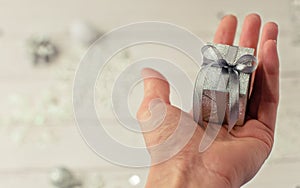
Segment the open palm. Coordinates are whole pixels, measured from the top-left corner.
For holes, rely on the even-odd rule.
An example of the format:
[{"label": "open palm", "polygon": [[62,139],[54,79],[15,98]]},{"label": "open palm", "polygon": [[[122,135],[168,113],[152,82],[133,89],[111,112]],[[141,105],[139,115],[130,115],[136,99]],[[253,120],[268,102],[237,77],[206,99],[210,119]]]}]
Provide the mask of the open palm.
[{"label": "open palm", "polygon": [[[238,187],[247,182],[256,174],[271,151],[274,139],[274,132],[279,95],[279,61],[277,51],[276,43],[278,32],[277,24],[270,22],[265,25],[260,39],[261,18],[255,14],[250,14],[245,18],[239,42],[239,46],[248,47],[256,49],[260,38],[259,52],[258,55],[259,65],[255,73],[255,78],[251,94],[248,105],[247,115],[247,121],[243,127],[236,126],[229,134],[226,127],[222,128],[213,144],[204,153],[199,153],[199,145],[205,130],[201,127],[197,125],[194,135],[186,146],[175,156],[166,162],[167,166],[174,166],[182,171],[187,171],[193,178],[187,187],[197,187],[203,182],[203,178],[197,177],[204,174],[208,177],[217,178],[224,182],[228,187]],[[178,120],[182,111],[170,104],[169,97],[170,91],[168,81],[154,78],[148,78],[144,80],[144,99],[138,112],[138,118],[143,119],[149,117],[150,113],[148,107],[151,100],[159,98],[167,105],[167,114],[162,124],[155,130],[144,134],[145,141],[148,146],[156,145],[164,141],[173,133],[177,126]],[[223,18],[217,30],[214,38],[214,42],[224,44],[232,45],[234,41],[237,25],[237,20],[235,16],[229,15]],[[143,74],[160,74],[153,70],[147,69]],[[153,182],[150,172],[148,186],[153,187]],[[192,117],[189,117],[191,124],[195,124]],[[197,182],[197,178],[201,182]],[[214,187],[212,182],[211,187]]]}]

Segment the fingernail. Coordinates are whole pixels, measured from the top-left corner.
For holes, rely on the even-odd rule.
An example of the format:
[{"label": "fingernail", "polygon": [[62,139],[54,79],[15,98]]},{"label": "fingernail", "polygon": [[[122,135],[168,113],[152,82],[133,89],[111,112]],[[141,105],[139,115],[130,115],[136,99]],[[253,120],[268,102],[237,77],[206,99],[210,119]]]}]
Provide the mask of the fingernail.
[{"label": "fingernail", "polygon": [[225,14],[222,18],[221,16],[221,20],[226,19],[224,18],[231,17],[236,18],[236,16],[232,14]]},{"label": "fingernail", "polygon": [[246,18],[250,18],[250,16],[253,20],[253,18],[257,20],[255,21],[259,21],[257,22],[261,23],[261,18],[259,14],[255,13],[250,13],[252,14],[248,14],[246,17]]},{"label": "fingernail", "polygon": [[141,75],[144,79],[150,77],[151,75],[151,70],[148,68],[144,68],[141,73]]},{"label": "fingernail", "polygon": [[269,24],[273,24],[278,30],[278,24],[275,22],[271,21],[270,23],[269,21]]},{"label": "fingernail", "polygon": [[156,79],[166,80],[160,73],[153,69],[149,68],[144,68],[141,73],[141,74],[144,79],[151,78],[158,78]]}]

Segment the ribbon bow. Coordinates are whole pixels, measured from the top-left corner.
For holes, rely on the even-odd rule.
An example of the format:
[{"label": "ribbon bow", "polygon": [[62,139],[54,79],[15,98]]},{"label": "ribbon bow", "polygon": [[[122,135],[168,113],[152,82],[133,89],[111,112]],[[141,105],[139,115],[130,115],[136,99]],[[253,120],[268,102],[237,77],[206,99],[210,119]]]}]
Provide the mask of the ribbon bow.
[{"label": "ribbon bow", "polygon": [[[242,56],[232,64],[229,64],[215,46],[211,45],[206,45],[201,49],[203,56],[203,63],[201,69],[204,70],[200,72],[204,74],[198,73],[195,86],[194,97],[194,105],[193,109],[194,115],[194,119],[198,124],[202,126],[202,99],[204,83],[206,77],[208,72],[210,72],[206,70],[211,67],[218,67],[223,69],[223,71],[228,72],[229,76],[226,82],[230,84],[231,88],[229,94],[229,114],[228,131],[230,131],[236,123],[239,117],[239,95],[240,91],[239,80],[240,73],[250,74],[256,70],[258,64],[256,59],[253,55],[247,54]],[[223,120],[225,115],[226,105],[221,105],[222,107],[221,112],[218,111],[219,119]],[[226,90],[227,84],[222,84],[220,82],[215,84],[217,84],[217,90]],[[223,104],[226,102],[223,98]]]}]

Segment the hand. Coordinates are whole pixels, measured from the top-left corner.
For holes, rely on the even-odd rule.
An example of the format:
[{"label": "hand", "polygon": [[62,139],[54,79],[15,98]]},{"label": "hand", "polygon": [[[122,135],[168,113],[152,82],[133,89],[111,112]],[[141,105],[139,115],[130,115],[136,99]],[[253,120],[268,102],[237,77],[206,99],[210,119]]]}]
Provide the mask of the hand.
[{"label": "hand", "polygon": [[[264,27],[262,32],[258,55],[259,65],[256,71],[252,92],[248,105],[247,121],[243,127],[236,126],[229,134],[224,126],[213,143],[204,153],[199,153],[199,144],[203,135],[204,130],[198,125],[194,134],[187,145],[177,154],[166,162],[151,167],[148,178],[147,187],[234,187],[238,187],[244,184],[254,177],[270,153],[274,140],[274,133],[279,95],[279,62],[276,43],[278,32],[278,28],[275,23],[269,22]],[[178,118],[183,111],[170,104],[169,97],[169,83],[165,80],[154,78],[148,78],[144,80],[144,98],[137,115],[139,120],[147,119],[151,114],[149,110],[149,104],[151,100],[158,98],[164,102],[167,108],[166,117],[159,127],[153,131],[144,133],[144,137],[147,147],[164,142],[173,132],[177,128]],[[240,38],[239,46],[254,48],[256,49],[258,42],[260,33],[261,21],[259,15],[251,14],[245,18]],[[223,18],[217,30],[214,38],[214,42],[224,44],[232,45],[234,40],[237,24],[237,17],[230,15]],[[154,74],[159,75],[159,73],[150,69],[146,69],[143,74]],[[195,123],[189,114],[185,114],[190,120],[191,124]],[[158,153],[150,153],[152,158]]]}]

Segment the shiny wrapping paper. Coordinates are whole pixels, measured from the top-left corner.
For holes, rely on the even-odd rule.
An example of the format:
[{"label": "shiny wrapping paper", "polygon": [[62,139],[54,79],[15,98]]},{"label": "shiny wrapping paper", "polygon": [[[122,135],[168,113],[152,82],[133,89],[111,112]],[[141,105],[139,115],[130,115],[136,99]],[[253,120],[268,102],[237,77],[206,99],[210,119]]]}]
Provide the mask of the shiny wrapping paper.
[{"label": "shiny wrapping paper", "polygon": [[[220,79],[221,76],[224,80],[228,79],[229,75],[227,71],[219,67],[211,67],[206,71],[209,71],[205,79],[203,88],[202,109],[203,120],[218,123],[222,122],[227,123],[229,119],[229,92],[234,92],[231,89],[231,82],[226,83],[226,90],[216,90],[216,84]],[[251,74],[240,73],[239,82],[240,87],[239,90],[239,118],[235,125],[243,125],[245,117],[247,102],[249,93],[249,89],[251,81]],[[217,48],[224,58],[229,64],[234,65],[237,59],[238,59],[242,56],[247,54],[252,55],[254,54],[254,49],[235,46],[224,45],[220,44],[213,44],[209,43]],[[226,108],[225,115],[224,119],[219,119],[217,111],[217,104],[214,96],[222,96],[226,101]],[[200,69],[200,74],[204,70]]]}]

